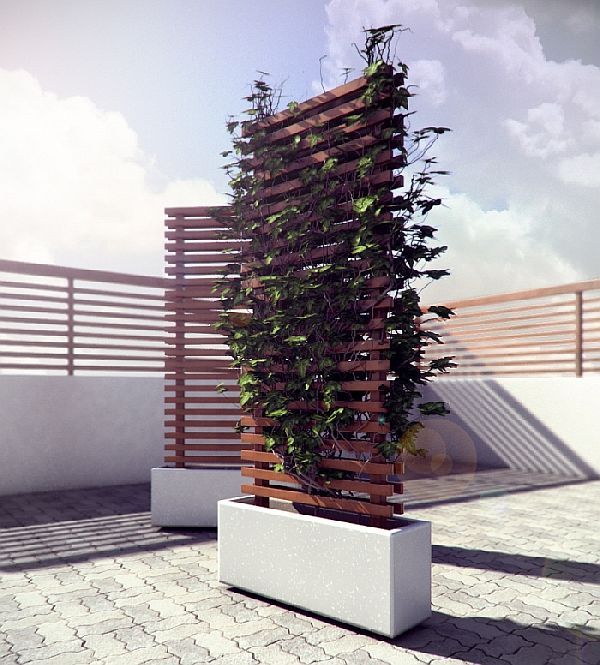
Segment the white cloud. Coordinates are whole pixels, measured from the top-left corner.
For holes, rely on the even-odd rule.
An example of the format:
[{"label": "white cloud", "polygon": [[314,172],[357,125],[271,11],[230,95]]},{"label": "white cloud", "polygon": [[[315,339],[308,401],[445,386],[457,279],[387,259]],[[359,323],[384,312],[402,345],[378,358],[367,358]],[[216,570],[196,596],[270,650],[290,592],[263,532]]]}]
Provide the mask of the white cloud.
[{"label": "white cloud", "polygon": [[569,142],[566,137],[563,107],[555,103],[543,103],[538,106],[527,111],[527,122],[523,122],[512,119],[505,120],[505,124],[510,134],[514,137],[524,153],[529,156],[543,158],[563,152],[568,148]]},{"label": "white cloud", "polygon": [[431,283],[423,293],[423,300],[428,303],[459,299],[470,295],[499,293],[508,290],[523,290],[548,285],[548,274],[556,284],[574,281],[578,278],[577,271],[549,247],[539,243],[533,231],[535,224],[526,210],[517,207],[503,210],[484,210],[465,194],[452,193],[446,188],[439,187],[435,193],[445,201],[445,207],[438,207],[429,215],[429,222],[440,228],[437,238],[438,243],[449,247],[437,262],[437,267],[450,269],[452,275],[439,281]]},{"label": "white cloud", "polygon": [[91,100],[82,97],[62,98],[43,90],[37,81],[25,71],[7,71],[0,69],[0,205],[3,214],[0,223],[0,258],[155,274],[163,273],[163,207],[170,205],[210,205],[225,202],[209,182],[203,180],[167,181],[157,188],[151,188],[148,181],[155,175],[152,163],[141,151],[137,137],[121,114],[98,109]]},{"label": "white cloud", "polygon": [[586,187],[600,187],[600,151],[593,154],[585,153],[564,159],[559,163],[558,172],[561,178],[565,183],[579,185]]},{"label": "white cloud", "polygon": [[438,60],[419,60],[411,64],[411,80],[418,88],[418,94],[426,97],[429,102],[432,106],[439,106],[446,100],[447,94],[444,78],[444,65]]},{"label": "white cloud", "polygon": [[[423,90],[412,101],[411,126],[446,125],[454,130],[437,143],[433,151],[441,167],[452,172],[442,184],[447,188],[447,208],[436,210],[433,218],[440,227],[440,239],[451,247],[442,263],[449,266],[455,276],[434,286],[433,294],[445,292],[455,298],[597,277],[600,273],[597,249],[600,245],[600,225],[596,224],[600,201],[598,182],[600,146],[600,68],[573,60],[558,62],[547,59],[529,3],[504,3],[475,0],[329,0],[327,11],[330,23],[328,73],[332,84],[337,83],[341,66],[362,66],[350,44],[362,42],[361,28],[400,22],[411,29],[398,38],[397,56],[409,65],[409,83],[424,81]],[[423,73],[423,62],[441,62],[443,102],[431,94],[432,84]]]}]

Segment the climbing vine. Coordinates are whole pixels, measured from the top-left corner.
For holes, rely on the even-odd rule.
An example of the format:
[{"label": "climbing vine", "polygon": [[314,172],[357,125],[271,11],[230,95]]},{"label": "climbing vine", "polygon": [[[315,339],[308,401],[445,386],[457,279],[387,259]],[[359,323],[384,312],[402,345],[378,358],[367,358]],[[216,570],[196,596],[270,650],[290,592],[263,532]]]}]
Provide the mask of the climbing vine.
[{"label": "climbing vine", "polygon": [[[326,484],[335,472],[325,472],[319,461],[352,451],[357,458],[393,460],[402,453],[419,454],[415,437],[421,425],[417,415],[446,414],[444,402],[418,403],[422,384],[454,365],[449,357],[423,362],[425,346],[439,341],[435,333],[419,328],[421,311],[417,281],[441,279],[448,272],[427,266],[447,249],[432,242],[436,229],[425,222],[427,213],[442,202],[427,193],[436,176],[443,175],[427,152],[439,135],[449,130],[442,126],[410,131],[407,121],[410,92],[406,86],[407,66],[391,62],[390,46],[401,25],[366,30],[364,76],[366,81],[357,110],[336,121],[313,122],[306,131],[275,136],[279,128],[268,121],[275,114],[279,95],[264,79],[254,80],[245,119],[228,121],[233,147],[223,155],[230,157],[231,214],[223,218],[226,238],[239,242],[219,286],[224,311],[218,326],[227,335],[235,366],[240,368],[240,403],[263,428],[265,450],[276,452],[282,460],[279,469],[295,476],[309,493],[336,494]],[[380,394],[385,411],[375,415],[375,423],[389,423],[390,434],[373,440],[372,451],[356,445],[361,439],[347,433],[371,416],[355,405],[369,399],[373,392],[359,387],[373,375],[366,369],[373,358],[389,361],[390,383],[382,382]],[[290,103],[286,118],[303,120],[302,104]],[[432,315],[447,319],[453,312],[442,306],[428,308]],[[382,353],[369,352],[369,342],[387,342]],[[377,120],[388,110],[385,122]]]}]

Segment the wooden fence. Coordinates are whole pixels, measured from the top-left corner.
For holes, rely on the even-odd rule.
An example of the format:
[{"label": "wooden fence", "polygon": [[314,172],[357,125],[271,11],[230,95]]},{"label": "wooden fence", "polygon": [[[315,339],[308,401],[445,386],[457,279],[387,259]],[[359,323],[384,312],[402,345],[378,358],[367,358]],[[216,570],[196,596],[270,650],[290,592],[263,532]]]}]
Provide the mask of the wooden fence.
[{"label": "wooden fence", "polygon": [[[166,451],[165,462],[180,468],[201,465],[240,465],[240,450],[248,445],[240,441],[240,434],[233,429],[241,415],[237,382],[238,372],[230,368],[231,358],[223,336],[212,328],[222,308],[217,294],[213,291],[219,272],[232,258],[226,251],[236,251],[232,244],[219,238],[221,223],[214,218],[214,213],[227,214],[227,208],[190,207],[166,209],[166,257],[169,286],[166,292],[167,345],[165,401]],[[228,388],[224,394],[218,391],[220,383]]]},{"label": "wooden fence", "polygon": [[4,372],[66,374],[83,373],[162,372],[164,368],[165,327],[164,318],[164,291],[167,282],[164,278],[95,270],[77,269],[49,265],[0,260],[0,370]]},{"label": "wooden fence", "polygon": [[427,323],[427,316],[423,316],[423,326],[440,335],[445,344],[441,347],[430,347],[424,358],[430,359],[439,355],[453,355],[458,366],[444,376],[451,377],[570,375],[581,376],[585,373],[600,372],[600,279],[590,281],[451,302],[446,304],[457,312],[450,321]]},{"label": "wooden fence", "polygon": [[[294,146],[295,150],[282,169],[274,174],[270,172],[268,149],[251,156],[256,174],[261,178],[257,207],[248,208],[246,216],[259,222],[255,233],[263,233],[260,222],[292,205],[302,211],[285,228],[291,233],[309,218],[317,227],[322,220],[312,207],[310,186],[305,177],[305,170],[319,168],[334,156],[335,166],[330,173],[328,219],[332,226],[310,236],[301,235],[303,243],[314,243],[295,254],[281,238],[258,255],[244,248],[243,277],[261,302],[269,298],[260,277],[264,268],[272,275],[286,274],[291,265],[299,276],[316,265],[338,264],[339,256],[344,254],[347,232],[358,227],[353,210],[354,200],[385,187],[387,199],[392,204],[394,189],[403,183],[396,170],[400,163],[394,150],[402,144],[400,118],[394,115],[391,88],[402,84],[402,77],[389,71],[389,84],[364,119],[360,117],[367,107],[364,97],[369,81],[365,78],[360,78],[300,104],[292,111],[284,111],[244,127],[244,136],[264,131],[263,145],[278,147],[285,145]],[[241,441],[250,450],[242,450],[241,459],[252,466],[242,469],[242,475],[253,482],[242,485],[242,493],[254,495],[256,504],[268,507],[270,499],[283,499],[308,506],[359,513],[378,525],[402,510],[401,502],[390,503],[389,499],[403,490],[393,477],[402,472],[402,463],[389,463],[377,453],[377,445],[389,435],[390,425],[385,420],[385,386],[389,386],[389,339],[383,325],[393,301],[384,295],[390,277],[378,273],[363,261],[362,272],[371,276],[357,306],[362,310],[360,334],[354,328],[354,344],[339,342],[329,350],[339,373],[342,395],[334,405],[355,410],[354,421],[340,430],[339,438],[324,441],[324,446],[337,452],[320,462],[322,469],[342,472],[343,479],[328,480],[327,489],[337,491],[337,495],[305,491],[294,475],[274,469],[283,461],[276,453],[265,450],[265,438],[275,423],[259,411],[243,417],[242,423],[249,431],[242,432]],[[361,157],[374,148],[377,153],[373,171],[356,179]],[[282,360],[283,364],[277,371],[285,379],[300,371],[294,362]],[[289,409],[303,412],[320,409],[318,404],[304,400]],[[265,267],[265,256],[272,249],[277,256]],[[386,247],[386,231],[383,227],[380,232],[381,247]],[[383,212],[381,219],[386,219],[392,212]],[[337,289],[344,289],[341,276]],[[355,263],[347,264],[350,274]]]}]

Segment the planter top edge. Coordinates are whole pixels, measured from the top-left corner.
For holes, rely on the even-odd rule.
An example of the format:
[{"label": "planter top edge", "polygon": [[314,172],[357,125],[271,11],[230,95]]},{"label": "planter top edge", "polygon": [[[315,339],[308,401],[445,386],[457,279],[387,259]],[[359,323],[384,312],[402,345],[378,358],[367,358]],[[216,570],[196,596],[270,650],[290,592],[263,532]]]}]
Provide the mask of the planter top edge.
[{"label": "planter top edge", "polygon": [[246,510],[267,515],[285,515],[291,519],[297,520],[305,523],[309,522],[320,525],[329,525],[334,528],[365,533],[377,533],[391,538],[408,530],[425,529],[430,529],[430,522],[407,517],[396,518],[399,523],[398,527],[394,529],[386,529],[358,524],[341,520],[335,520],[323,517],[298,513],[292,510],[281,507],[264,508],[253,504],[253,496],[241,496],[221,500],[217,503],[225,507],[233,506],[237,509]]}]

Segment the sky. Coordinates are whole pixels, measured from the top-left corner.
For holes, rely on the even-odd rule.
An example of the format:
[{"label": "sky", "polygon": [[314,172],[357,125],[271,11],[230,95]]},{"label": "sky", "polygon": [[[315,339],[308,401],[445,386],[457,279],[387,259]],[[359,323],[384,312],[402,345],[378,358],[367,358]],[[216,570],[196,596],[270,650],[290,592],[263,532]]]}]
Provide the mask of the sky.
[{"label": "sky", "polygon": [[450,171],[435,191],[445,202],[430,215],[441,243],[450,247],[438,266],[450,268],[452,276],[430,286],[422,296],[425,301],[461,298],[600,277],[600,4],[599,0],[217,0],[0,0],[0,258],[148,274],[163,273],[163,210],[166,206],[226,203],[228,188],[220,153],[230,147],[225,121],[245,108],[243,99],[258,71],[269,72],[272,83],[284,85],[284,102],[304,99],[341,83],[343,67],[352,67],[358,76],[362,65],[352,44],[362,42],[361,29],[396,22],[411,28],[399,37],[395,54],[410,66],[409,81],[414,87],[412,126],[443,125],[453,128],[433,148],[441,167]]}]

